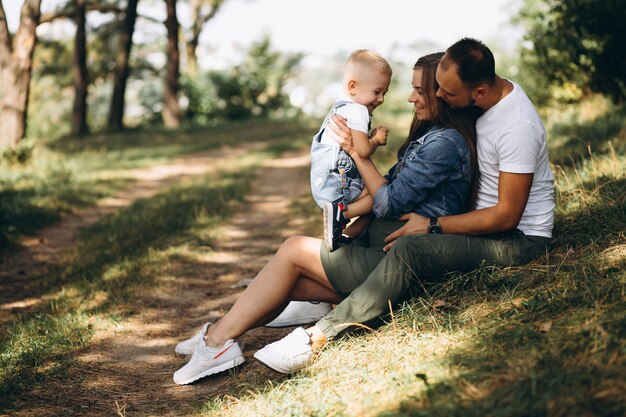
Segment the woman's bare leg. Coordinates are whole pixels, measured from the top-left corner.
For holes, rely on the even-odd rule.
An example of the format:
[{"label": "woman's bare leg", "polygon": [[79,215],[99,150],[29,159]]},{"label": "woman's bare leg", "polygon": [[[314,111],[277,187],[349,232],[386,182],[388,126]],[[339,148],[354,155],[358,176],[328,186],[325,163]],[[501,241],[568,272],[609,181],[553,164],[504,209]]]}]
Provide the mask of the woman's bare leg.
[{"label": "woman's bare leg", "polygon": [[287,301],[262,319],[253,326],[254,328],[262,326],[268,323],[277,317],[284,309],[288,305],[289,301],[319,301],[337,304],[343,300],[334,290],[331,290],[316,281],[303,277],[299,277],[292,291],[289,296]]},{"label": "woman's bare leg", "polygon": [[301,277],[314,281],[318,286],[308,288],[321,293],[313,294],[306,293],[305,296],[318,300],[322,291],[327,295],[327,290],[334,291],[325,273],[321,262],[320,253],[321,240],[309,237],[295,236],[286,240],[276,254],[260,272],[226,315],[220,320],[208,329],[205,341],[208,346],[221,347],[226,340],[238,337],[250,329],[267,316],[283,305],[287,300]]}]

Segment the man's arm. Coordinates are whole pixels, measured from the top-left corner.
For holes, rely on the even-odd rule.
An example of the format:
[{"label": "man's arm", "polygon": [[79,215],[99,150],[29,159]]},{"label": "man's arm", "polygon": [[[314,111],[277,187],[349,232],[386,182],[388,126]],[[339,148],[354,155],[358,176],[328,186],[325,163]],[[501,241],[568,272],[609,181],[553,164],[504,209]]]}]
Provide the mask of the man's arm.
[{"label": "man's arm", "polygon": [[[460,215],[441,217],[438,220],[444,233],[453,234],[478,235],[501,232],[513,229],[518,225],[527,203],[533,179],[533,174],[514,174],[500,171],[499,176],[498,194],[499,199],[497,204],[492,207],[468,212]],[[427,233],[429,219],[413,213],[400,217],[407,222],[399,229],[388,236],[385,240],[388,244],[383,250],[388,251],[396,239],[401,236]]]}]

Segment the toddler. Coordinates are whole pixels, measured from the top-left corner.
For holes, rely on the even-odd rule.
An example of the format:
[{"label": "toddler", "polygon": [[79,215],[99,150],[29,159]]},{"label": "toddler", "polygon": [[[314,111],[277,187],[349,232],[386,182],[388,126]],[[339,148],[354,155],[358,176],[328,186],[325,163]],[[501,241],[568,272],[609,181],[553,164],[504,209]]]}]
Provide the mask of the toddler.
[{"label": "toddler", "polygon": [[386,144],[388,130],[381,125],[370,133],[371,116],[374,110],[383,103],[392,75],[392,69],[386,60],[378,53],[368,50],[357,50],[350,55],[344,67],[343,87],[345,95],[334,103],[317,134],[314,136],[311,148],[311,188],[314,199],[324,212],[324,239],[330,251],[335,250],[342,241],[342,232],[350,218],[362,216],[354,225],[354,232],[362,232],[367,225],[369,214],[372,210],[373,200],[367,191],[356,167],[349,155],[334,141],[327,127],[333,114],[342,116],[350,127],[355,149],[361,157],[370,157],[378,147]]}]

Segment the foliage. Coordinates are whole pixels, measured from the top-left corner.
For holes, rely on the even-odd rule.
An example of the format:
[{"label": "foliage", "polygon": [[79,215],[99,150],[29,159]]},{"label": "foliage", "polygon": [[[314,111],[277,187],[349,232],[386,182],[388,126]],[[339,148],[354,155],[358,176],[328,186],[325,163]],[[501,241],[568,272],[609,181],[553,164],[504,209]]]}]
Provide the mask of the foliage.
[{"label": "foliage", "polygon": [[626,65],[626,51],[623,46],[626,42],[626,33],[621,25],[626,19],[626,0],[612,0],[601,2],[590,0],[526,0],[518,18],[527,28],[526,40],[530,42],[522,51],[522,57],[531,74],[545,82],[551,88],[549,96],[554,96],[562,101],[578,101],[585,94],[591,91],[606,94],[616,102],[622,102],[626,96],[626,74],[623,69]]},{"label": "foliage", "polygon": [[34,54],[33,75],[34,78],[55,77],[55,81],[61,88],[66,87],[71,87],[73,83],[72,63],[73,57],[73,46],[70,40],[39,39],[37,47]]},{"label": "foliage", "polygon": [[596,96],[590,98],[576,107],[574,111],[568,113],[561,110],[559,120],[555,116],[550,131],[550,137],[551,145],[550,160],[553,165],[570,167],[575,166],[596,155],[609,155],[613,153],[620,155],[626,155],[626,129],[624,125],[626,118],[626,106],[622,105],[618,106],[614,105],[605,97]]},{"label": "foliage", "polygon": [[71,108],[73,95],[73,69],[72,65],[73,59],[72,55],[73,47],[69,40],[39,39],[34,55],[33,72],[30,85],[27,130],[27,137],[51,138],[70,133]]},{"label": "foliage", "polygon": [[181,78],[181,90],[187,101],[185,113],[185,117],[194,124],[199,125],[205,125],[216,119],[214,117],[219,111],[216,98],[217,95],[215,86],[207,74],[194,78],[190,77],[185,73]]},{"label": "foliage", "polygon": [[25,165],[31,158],[33,154],[33,146],[25,141],[21,141],[19,145],[13,148],[6,148],[2,153],[0,159],[1,160],[0,164],[5,162],[9,164],[10,166],[15,165]]},{"label": "foliage", "polygon": [[90,80],[92,81],[109,78],[115,67],[115,59],[119,42],[119,34],[122,26],[120,18],[114,18],[101,22],[89,31],[88,57]]},{"label": "foliage", "polygon": [[120,187],[125,182],[119,180],[103,181],[91,176],[89,172],[80,172],[74,161],[65,161],[57,154],[22,142],[18,147],[4,153],[4,158],[0,163],[2,170],[0,177],[0,254],[14,246],[21,236],[33,234],[37,230],[58,221],[62,213],[92,204],[98,199]]},{"label": "foliage", "polygon": [[252,44],[243,62],[226,71],[213,71],[207,74],[216,94],[214,106],[203,97],[208,92],[201,89],[208,87],[206,81],[195,83],[187,82],[184,88],[189,100],[189,114],[193,117],[204,114],[211,118],[224,118],[230,120],[244,119],[254,116],[267,116],[279,109],[289,107],[289,101],[284,88],[302,58],[301,54],[285,54],[272,50],[269,38],[266,37],[259,42]]}]

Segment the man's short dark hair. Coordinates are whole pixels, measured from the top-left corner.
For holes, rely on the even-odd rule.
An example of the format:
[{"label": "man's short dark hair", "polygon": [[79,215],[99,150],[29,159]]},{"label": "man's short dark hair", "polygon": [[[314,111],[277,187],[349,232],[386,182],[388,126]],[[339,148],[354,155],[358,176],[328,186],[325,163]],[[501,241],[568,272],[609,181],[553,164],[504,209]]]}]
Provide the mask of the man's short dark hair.
[{"label": "man's short dark hair", "polygon": [[480,41],[472,38],[463,38],[455,43],[446,50],[446,58],[451,59],[458,67],[458,76],[463,83],[471,89],[481,83],[493,84],[495,80],[495,61],[492,53],[486,45]]}]

